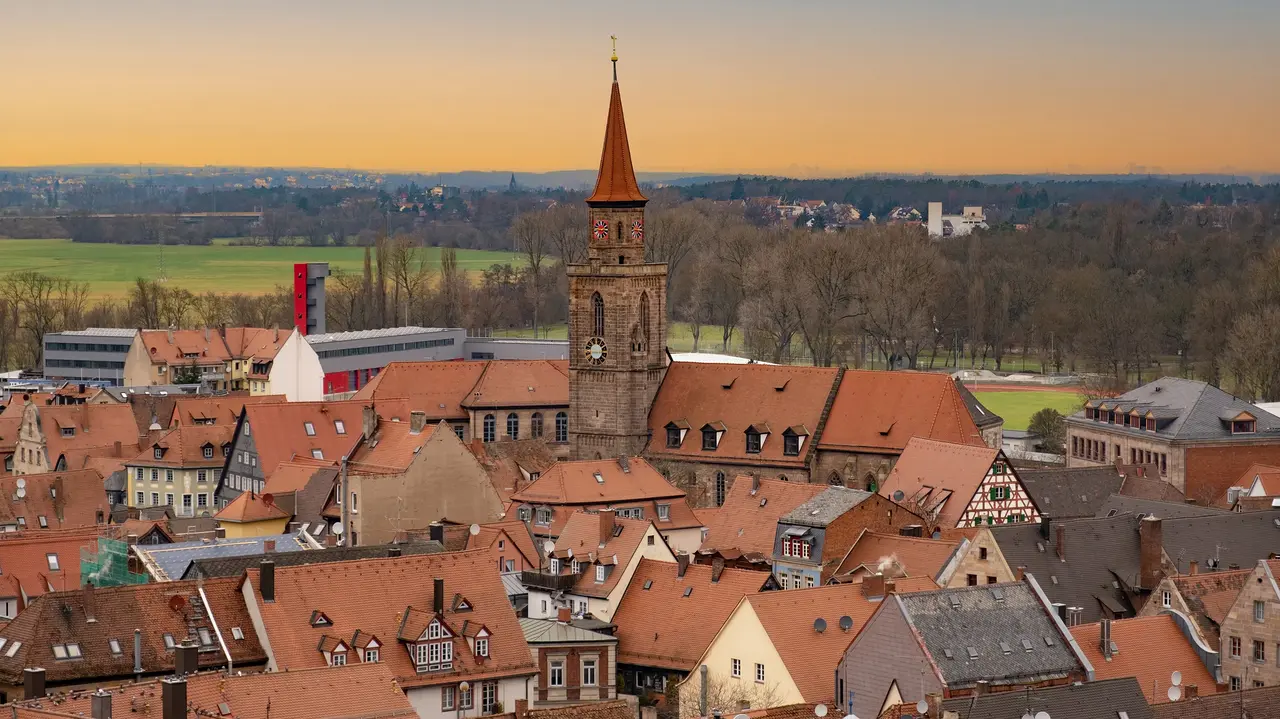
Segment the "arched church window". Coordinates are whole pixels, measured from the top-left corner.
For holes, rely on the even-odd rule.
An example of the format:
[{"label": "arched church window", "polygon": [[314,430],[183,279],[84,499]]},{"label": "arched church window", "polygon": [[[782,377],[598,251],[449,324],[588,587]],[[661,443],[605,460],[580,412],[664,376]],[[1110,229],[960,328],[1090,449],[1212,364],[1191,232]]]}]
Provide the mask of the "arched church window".
[{"label": "arched church window", "polygon": [[594,321],[593,328],[593,335],[597,337],[603,337],[604,333],[605,320],[604,309],[604,301],[598,292],[593,294],[592,298],[593,314]]},{"label": "arched church window", "polygon": [[828,480],[828,484],[832,486],[844,486],[844,481],[837,472],[833,471],[830,475]]}]

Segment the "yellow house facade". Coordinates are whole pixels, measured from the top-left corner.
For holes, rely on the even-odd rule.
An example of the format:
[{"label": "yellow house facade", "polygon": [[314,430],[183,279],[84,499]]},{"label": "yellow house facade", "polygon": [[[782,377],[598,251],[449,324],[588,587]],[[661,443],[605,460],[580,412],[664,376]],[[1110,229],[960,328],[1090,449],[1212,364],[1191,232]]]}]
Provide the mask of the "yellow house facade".
[{"label": "yellow house facade", "polygon": [[[718,633],[698,663],[708,667],[708,711],[717,708],[731,715],[745,704],[752,709],[802,703],[805,699],[751,603],[750,597],[744,597]],[[701,686],[700,669],[696,669],[678,685],[681,717],[699,717]]]},{"label": "yellow house facade", "polygon": [[227,538],[244,538],[277,535],[284,533],[292,514],[269,500],[272,496],[245,491],[217,513],[214,517]]}]

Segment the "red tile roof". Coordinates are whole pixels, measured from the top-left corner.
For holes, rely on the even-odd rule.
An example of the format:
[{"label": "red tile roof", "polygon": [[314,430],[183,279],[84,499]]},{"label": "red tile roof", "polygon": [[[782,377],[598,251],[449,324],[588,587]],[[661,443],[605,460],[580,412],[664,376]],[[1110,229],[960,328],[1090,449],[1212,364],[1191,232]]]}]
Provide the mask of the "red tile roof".
[{"label": "red tile roof", "polygon": [[[205,579],[202,583],[183,581],[107,587],[45,594],[34,601],[5,628],[3,636],[10,642],[21,641],[23,646],[12,656],[0,651],[0,679],[21,683],[24,667],[45,666],[50,683],[132,676],[134,629],[142,629],[142,660],[145,674],[173,669],[175,659],[164,638],[167,633],[177,642],[190,638],[200,644],[202,627],[214,645],[218,639],[207,616],[210,608],[236,667],[264,662],[266,658],[238,589],[238,578]],[[59,660],[53,653],[53,645],[78,642],[82,656],[80,661]],[[200,666],[222,666],[226,662],[221,650],[198,652]],[[233,639],[232,627],[240,627],[245,639]],[[109,642],[115,638],[121,651],[114,654]],[[207,601],[200,597],[201,588]]]},{"label": "red tile roof", "polygon": [[[569,402],[568,369],[568,360],[507,360],[486,362],[484,370],[475,385],[461,403],[464,408],[550,407],[568,406]],[[554,418],[547,418],[548,424]]]},{"label": "red tile roof", "polygon": [[[872,601],[863,596],[861,582],[794,590],[763,592],[746,597],[806,702],[831,702],[833,692],[832,677],[836,667],[854,636],[867,622],[882,600]],[[900,593],[934,590],[938,587],[930,578],[920,577],[894,580],[896,591]],[[838,628],[840,616],[850,616],[853,621],[852,629],[846,633]],[[825,618],[829,629],[819,634],[813,627],[816,618]]]},{"label": "red tile roof", "polygon": [[272,360],[292,333],[293,329],[275,329],[242,327],[229,327],[222,331],[214,329],[190,330],[143,330],[138,335],[154,365],[182,365],[194,360],[183,355],[194,354],[196,363],[205,365],[228,360],[252,359],[263,361]]},{"label": "red tile roof", "polygon": [[821,448],[851,451],[877,451],[894,454],[899,453],[913,436],[969,444],[982,444],[981,436],[950,376],[945,374],[904,371],[847,370],[844,374],[820,441]]},{"label": "red tile roof", "polygon": [[907,444],[887,479],[879,489],[880,495],[891,498],[896,491],[903,491],[907,506],[914,504],[917,497],[922,497],[929,509],[937,509],[940,494],[951,493],[941,506],[936,518],[937,525],[945,527],[955,527],[996,459],[999,450],[982,445],[968,445],[913,437]]},{"label": "red tile roof", "polygon": [[725,568],[718,582],[712,582],[713,568],[706,565],[689,565],[681,578],[678,564],[641,559],[612,619],[619,642],[619,663],[691,672],[725,621],[746,595],[761,591],[771,575],[761,571]]},{"label": "red tile roof", "polygon": [[658,523],[662,530],[678,529],[702,526],[694,514],[683,491],[670,484],[652,465],[641,457],[627,458],[628,470],[624,470],[619,460],[587,460],[559,462],[543,473],[539,479],[510,496],[515,505],[551,506],[553,513],[551,526],[539,525],[534,527],[535,532],[552,536],[559,535],[564,524],[575,510],[614,507],[642,507],[645,518],[658,520],[657,504],[668,504],[668,519]]},{"label": "red tile roof", "polygon": [[[275,602],[262,603],[258,568],[248,571],[243,581],[250,583],[276,664],[282,671],[324,666],[326,660],[316,646],[323,635],[350,639],[358,629],[363,634],[373,634],[382,644],[381,661],[386,663],[403,687],[455,683],[459,681],[533,675],[537,669],[488,550],[275,568]],[[418,674],[406,645],[398,642],[408,617],[432,611],[434,578],[444,579],[445,595],[443,621],[459,637],[471,627],[483,626],[491,633],[488,659],[480,664],[464,640],[454,640],[454,671]],[[313,627],[310,622],[313,611],[322,611],[331,621],[331,626]],[[460,596],[472,606],[470,611],[456,609],[454,600]]]},{"label": "red tile roof", "polygon": [[18,476],[0,476],[0,525],[17,524],[20,516],[24,521],[20,525],[32,530],[41,529],[40,518],[45,518],[45,529],[58,529],[94,526],[105,522],[111,511],[104,488],[103,478],[97,471],[91,469],[22,476],[24,498],[17,499]]},{"label": "red tile roof", "polygon": [[[728,364],[675,362],[670,365],[649,414],[650,441],[646,449],[646,456],[688,460],[694,459],[750,465],[792,466],[803,469],[826,404],[834,391],[838,369],[750,364]],[[788,427],[805,437],[798,456],[785,456],[783,434]],[[746,452],[746,432],[749,426],[767,435],[760,453]],[[714,451],[702,450],[702,429],[708,426],[724,431]],[[679,448],[667,448],[667,426],[673,423],[687,431]]]},{"label": "red tile roof", "polygon": [[393,422],[381,418],[372,437],[365,439],[351,456],[348,466],[350,472],[373,475],[382,474],[399,474],[404,472],[410,465],[420,449],[432,436],[437,427],[429,424],[418,432],[413,432],[408,421]]},{"label": "red tile roof", "polygon": [[[154,445],[141,452],[125,463],[132,466],[153,466],[183,468],[221,468],[225,463],[227,447],[233,442],[235,425],[220,424],[214,425],[179,426],[166,431],[157,437]],[[162,456],[159,460],[155,458],[155,448],[161,449]],[[204,453],[207,446],[212,455],[206,459]]]},{"label": "red tile roof", "polygon": [[287,519],[293,515],[287,511],[274,502],[268,502],[266,498],[273,495],[266,493],[260,495],[253,492],[243,492],[214,515],[216,520],[237,523],[248,523],[278,519]]},{"label": "red tile roof", "polygon": [[[960,541],[951,541],[912,537],[864,531],[854,543],[835,571],[837,577],[863,569],[857,574],[875,574],[882,561],[899,568],[903,576],[936,578],[949,562],[960,545]],[[888,576],[892,576],[887,569],[881,569]]]},{"label": "red tile roof", "polygon": [[[641,551],[644,537],[653,522],[646,520],[613,518],[614,529],[601,547],[601,519],[599,513],[573,512],[555,542],[554,556],[560,560],[561,573],[569,574],[572,562],[590,565],[580,572],[572,593],[587,596],[605,598],[612,592],[622,577],[624,569],[637,551]],[[595,565],[605,565],[609,568],[603,582],[596,582]]]},{"label": "red tile roof", "polygon": [[1181,672],[1183,685],[1196,685],[1200,695],[1215,694],[1218,690],[1216,682],[1170,614],[1116,620],[1111,622],[1111,639],[1118,649],[1109,661],[1103,657],[1100,644],[1100,622],[1070,627],[1070,631],[1093,667],[1096,680],[1135,677],[1150,704],[1166,700],[1172,672]]},{"label": "red tile roof", "polygon": [[606,202],[643,202],[647,200],[638,187],[631,158],[619,86],[616,80],[612,85],[604,140],[596,184],[591,196],[587,198],[587,203]]},{"label": "red tile roof", "polygon": [[752,477],[742,475],[735,479],[717,515],[708,526],[708,532],[702,544],[704,550],[724,550],[736,549],[744,553],[760,553],[767,557],[772,557],[777,520],[828,488],[825,484],[794,483],[760,478],[758,491],[752,492]]},{"label": "red tile roof", "polygon": [[180,397],[175,400],[173,412],[166,426],[181,425],[194,425],[209,422],[234,425],[238,420],[245,404],[279,403],[287,401],[285,395],[229,395],[221,396]]},{"label": "red tile roof", "polygon": [[[1193,614],[1202,616],[1212,622],[1216,627],[1220,627],[1253,569],[1243,569],[1176,576],[1171,579]],[[1216,631],[1208,631],[1209,634],[1216,637]],[[1202,628],[1209,629],[1201,622]]]},{"label": "red tile roof", "polygon": [[[101,529],[65,529],[61,530],[34,530],[0,533],[0,594],[7,596],[23,596],[34,597],[50,591],[79,588],[81,580],[80,571],[80,549],[95,547]],[[57,569],[51,569],[48,555],[56,555]]]},{"label": "red tile roof", "polygon": [[528,525],[518,520],[507,520],[479,525],[480,533],[476,535],[468,534],[466,548],[468,550],[493,548],[500,539],[512,544],[523,557],[526,564],[531,567],[538,567],[540,563],[540,555]]},{"label": "red tile roof", "polygon": [[407,398],[412,410],[426,411],[428,420],[435,421],[440,419],[459,420],[469,419],[469,414],[460,406],[482,375],[487,363],[483,361],[431,361],[427,362],[392,362],[353,396],[357,400],[381,400],[389,398]]},{"label": "red tile roof", "polygon": [[[417,715],[405,694],[396,688],[390,669],[385,664],[360,662],[338,667],[281,672],[228,675],[217,672],[201,672],[187,677],[187,705],[194,716],[223,717],[220,706],[225,704],[235,719],[351,719],[374,717],[385,719],[400,717],[416,719]],[[113,714],[135,716],[144,719],[162,719],[161,687],[157,680],[104,688],[112,694]],[[92,715],[91,692],[86,688],[38,701],[23,702],[23,708],[38,706],[68,716],[86,717]]]},{"label": "red tile roof", "polygon": [[[365,401],[293,402],[289,403],[246,405],[245,417],[250,426],[259,456],[259,463],[265,472],[295,458],[319,459],[334,461],[350,454],[362,432],[363,409],[371,404]],[[376,401],[373,406],[380,416],[408,421],[408,408],[403,400]],[[307,434],[306,423],[311,423],[315,435]],[[342,422],[344,432],[339,433],[337,422]],[[320,450],[321,457],[315,457],[314,450]]]},{"label": "red tile roof", "polygon": [[[72,466],[70,456],[96,448],[106,449],[113,448],[115,442],[121,442],[123,447],[137,446],[140,438],[131,408],[123,404],[85,404],[81,405],[55,405],[33,406],[38,418],[40,428],[47,444],[47,456],[50,466],[56,466],[59,457],[68,456],[68,469],[82,468],[83,464]],[[63,429],[73,432],[72,436],[63,436]]]}]

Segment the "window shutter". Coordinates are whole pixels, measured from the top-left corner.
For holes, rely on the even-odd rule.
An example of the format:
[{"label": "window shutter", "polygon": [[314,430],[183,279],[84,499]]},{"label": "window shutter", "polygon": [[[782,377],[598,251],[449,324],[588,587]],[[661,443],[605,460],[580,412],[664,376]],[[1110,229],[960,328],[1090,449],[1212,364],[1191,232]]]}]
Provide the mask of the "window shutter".
[{"label": "window shutter", "polygon": [[989,489],[989,499],[993,501],[997,499],[997,490],[994,486]]}]

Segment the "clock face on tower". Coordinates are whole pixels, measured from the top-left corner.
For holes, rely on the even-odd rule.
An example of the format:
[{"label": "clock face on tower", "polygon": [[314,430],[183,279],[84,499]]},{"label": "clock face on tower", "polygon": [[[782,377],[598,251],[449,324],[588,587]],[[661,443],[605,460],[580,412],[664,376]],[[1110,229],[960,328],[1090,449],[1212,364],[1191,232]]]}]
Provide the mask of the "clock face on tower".
[{"label": "clock face on tower", "polygon": [[633,221],[631,228],[631,239],[637,241],[643,240],[644,236],[643,220],[638,219]]},{"label": "clock face on tower", "polygon": [[593,224],[593,238],[598,241],[607,240],[609,235],[609,226],[607,221],[603,220],[596,220]]},{"label": "clock face on tower", "polygon": [[603,363],[607,356],[607,346],[602,338],[598,337],[592,337],[587,341],[584,353],[587,360],[593,364],[599,365]]}]

